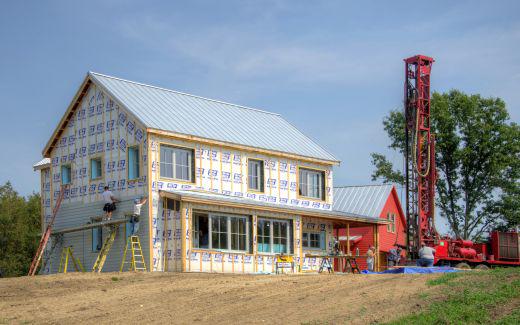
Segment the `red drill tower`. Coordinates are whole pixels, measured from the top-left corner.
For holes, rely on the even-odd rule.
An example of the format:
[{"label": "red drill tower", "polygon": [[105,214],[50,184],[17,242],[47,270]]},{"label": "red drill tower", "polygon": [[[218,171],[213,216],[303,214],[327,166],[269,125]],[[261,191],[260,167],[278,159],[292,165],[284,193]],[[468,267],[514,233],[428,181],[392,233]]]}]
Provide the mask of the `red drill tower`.
[{"label": "red drill tower", "polygon": [[405,60],[405,85],[404,104],[406,124],[406,147],[405,151],[406,177],[406,209],[408,233],[407,240],[408,251],[412,258],[416,258],[422,240],[429,246],[433,246],[438,236],[434,223],[435,187],[436,178],[434,138],[430,129],[430,77],[433,58],[421,55],[416,55]]}]

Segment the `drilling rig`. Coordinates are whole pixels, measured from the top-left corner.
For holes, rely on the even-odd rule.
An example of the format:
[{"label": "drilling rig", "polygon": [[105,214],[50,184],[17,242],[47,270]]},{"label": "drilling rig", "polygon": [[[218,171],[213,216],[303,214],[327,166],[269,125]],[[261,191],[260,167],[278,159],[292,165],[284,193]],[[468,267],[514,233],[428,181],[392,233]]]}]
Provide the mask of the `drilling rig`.
[{"label": "drilling rig", "polygon": [[405,172],[406,192],[407,250],[411,259],[417,259],[419,250],[422,242],[436,250],[434,265],[443,265],[463,267],[487,268],[491,266],[520,266],[520,255],[519,234],[514,231],[507,232],[491,231],[489,242],[481,243],[474,243],[470,240],[440,236],[435,227],[435,186],[437,174],[435,162],[435,138],[431,130],[431,112],[430,79],[434,58],[422,55],[417,55],[404,60],[405,64],[404,108],[405,118]]}]

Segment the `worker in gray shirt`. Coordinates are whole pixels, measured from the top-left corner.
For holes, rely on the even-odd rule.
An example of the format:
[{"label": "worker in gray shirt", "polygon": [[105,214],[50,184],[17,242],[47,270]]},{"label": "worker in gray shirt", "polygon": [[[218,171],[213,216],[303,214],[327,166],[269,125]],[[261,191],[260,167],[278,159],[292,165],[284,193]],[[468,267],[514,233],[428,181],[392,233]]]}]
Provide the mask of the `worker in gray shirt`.
[{"label": "worker in gray shirt", "polygon": [[434,263],[434,255],[436,251],[433,247],[426,246],[425,242],[421,242],[421,247],[419,251],[419,258],[417,261],[417,266],[426,267],[432,267]]}]

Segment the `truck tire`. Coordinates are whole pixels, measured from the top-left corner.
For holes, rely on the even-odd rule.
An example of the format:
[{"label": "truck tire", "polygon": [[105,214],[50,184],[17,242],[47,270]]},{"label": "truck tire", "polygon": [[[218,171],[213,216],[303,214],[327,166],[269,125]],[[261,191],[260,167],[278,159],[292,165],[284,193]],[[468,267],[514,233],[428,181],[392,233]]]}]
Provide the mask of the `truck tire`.
[{"label": "truck tire", "polygon": [[490,269],[489,266],[488,266],[484,264],[479,264],[475,266],[474,269],[479,270],[488,270]]},{"label": "truck tire", "polygon": [[471,269],[470,265],[466,263],[462,262],[457,264],[456,263],[455,268],[464,269]]}]

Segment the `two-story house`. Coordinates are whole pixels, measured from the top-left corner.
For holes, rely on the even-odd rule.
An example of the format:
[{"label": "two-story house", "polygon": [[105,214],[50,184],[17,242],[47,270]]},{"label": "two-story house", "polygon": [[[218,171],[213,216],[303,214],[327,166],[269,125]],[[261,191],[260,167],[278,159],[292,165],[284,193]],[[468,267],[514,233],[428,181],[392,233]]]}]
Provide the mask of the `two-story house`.
[{"label": "two-story house", "polygon": [[[94,222],[103,214],[102,190],[107,185],[120,201],[112,218],[124,218],[132,209],[134,199],[144,197],[149,198],[141,213],[139,235],[148,269],[156,271],[255,272],[273,272],[275,255],[281,253],[293,256],[298,270],[316,270],[320,259],[304,257],[330,251],[334,244],[334,230],[368,226],[376,229],[386,221],[333,210],[333,167],[340,163],[337,159],[277,114],[89,72],[42,152],[44,159],[34,167],[41,172],[42,225],[49,221],[62,187],[64,198],[56,217],[53,229],[79,228],[64,234],[59,242],[63,247],[73,246],[76,255],[88,269],[92,266],[106,237],[103,227],[81,229],[82,225]],[[118,271],[128,233],[128,227],[120,227],[103,271]],[[60,249],[55,249],[44,272],[57,273]]]}]

